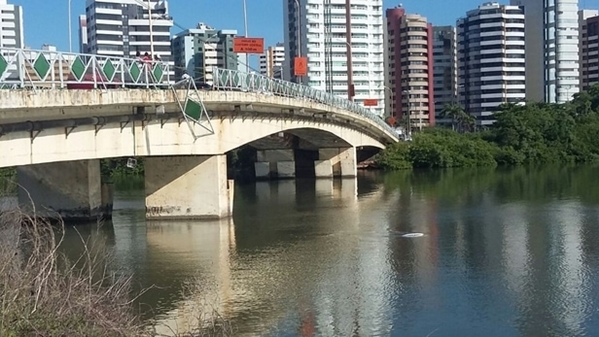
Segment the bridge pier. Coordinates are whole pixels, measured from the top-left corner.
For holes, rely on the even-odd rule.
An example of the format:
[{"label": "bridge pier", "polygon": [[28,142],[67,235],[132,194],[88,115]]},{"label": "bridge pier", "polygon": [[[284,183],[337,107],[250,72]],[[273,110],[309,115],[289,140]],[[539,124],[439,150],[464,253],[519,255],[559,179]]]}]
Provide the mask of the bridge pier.
[{"label": "bridge pier", "polygon": [[351,147],[349,148],[323,148],[319,149],[319,159],[314,162],[316,178],[349,177],[357,177],[357,172],[356,147]]},{"label": "bridge pier", "polygon": [[101,183],[100,160],[83,160],[79,161],[60,162],[23,166],[17,168],[17,179],[20,186],[18,193],[19,203],[23,210],[33,216],[55,219],[59,217],[68,222],[76,222],[95,221],[101,218],[110,218],[112,214],[112,185]]},{"label": "bridge pier", "polygon": [[295,173],[294,149],[277,149],[275,150],[257,150],[257,160],[255,164],[256,179],[277,179],[295,178],[296,172]]},{"label": "bridge pier", "polygon": [[216,155],[214,156],[182,156],[160,157],[147,157],[145,162],[146,219],[217,219],[232,216],[232,209],[234,185],[232,180],[227,180],[227,164],[226,155]]}]

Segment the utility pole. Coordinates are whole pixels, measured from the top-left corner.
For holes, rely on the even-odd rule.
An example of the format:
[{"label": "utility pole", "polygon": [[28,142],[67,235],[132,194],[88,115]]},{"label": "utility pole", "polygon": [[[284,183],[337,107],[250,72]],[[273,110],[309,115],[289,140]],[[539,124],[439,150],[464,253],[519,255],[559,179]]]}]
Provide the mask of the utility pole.
[{"label": "utility pole", "polygon": [[[244,24],[244,37],[247,38],[248,36],[248,30],[247,17],[247,13],[246,0],[243,0],[243,4]],[[250,71],[249,63],[250,61],[250,54],[246,53],[246,73],[249,73]]]},{"label": "utility pole", "polygon": [[346,62],[347,64],[347,70],[348,92],[348,100],[352,101],[354,100],[355,88],[353,82],[352,56],[351,37],[351,0],[345,0],[346,18],[346,38],[347,50],[346,48],[347,56]]},{"label": "utility pole", "polygon": [[[68,23],[69,27],[68,28],[69,48],[69,52],[72,53],[72,19],[71,4],[72,0],[68,0]],[[84,51],[79,51],[82,52]]]},{"label": "utility pole", "polygon": [[152,0],[148,0],[148,7],[149,25],[150,45],[150,53],[151,57],[155,57],[154,52],[153,30],[152,11],[151,3],[150,1]]}]

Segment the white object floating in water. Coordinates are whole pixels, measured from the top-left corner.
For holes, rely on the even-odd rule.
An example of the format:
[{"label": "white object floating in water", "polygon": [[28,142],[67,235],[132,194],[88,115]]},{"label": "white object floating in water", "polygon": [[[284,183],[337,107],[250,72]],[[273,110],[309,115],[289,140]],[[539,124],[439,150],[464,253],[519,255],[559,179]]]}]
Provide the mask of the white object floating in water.
[{"label": "white object floating in water", "polygon": [[402,237],[407,238],[413,238],[425,236],[424,235],[423,233],[406,233],[408,234],[403,234]]}]

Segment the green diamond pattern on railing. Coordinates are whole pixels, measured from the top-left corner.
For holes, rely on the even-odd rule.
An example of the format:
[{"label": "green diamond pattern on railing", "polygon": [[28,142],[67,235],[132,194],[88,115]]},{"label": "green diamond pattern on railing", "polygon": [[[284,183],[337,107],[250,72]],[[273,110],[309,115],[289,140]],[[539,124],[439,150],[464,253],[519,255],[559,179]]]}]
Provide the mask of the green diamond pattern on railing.
[{"label": "green diamond pattern on railing", "polygon": [[45,79],[49,72],[50,68],[50,64],[43,53],[40,53],[35,61],[33,65],[33,67],[40,79]]},{"label": "green diamond pattern on railing", "polygon": [[233,85],[237,87],[239,87],[241,83],[241,79],[239,73],[235,73],[233,77]]},{"label": "green diamond pattern on railing", "polygon": [[153,75],[156,81],[157,82],[161,82],[163,77],[164,71],[162,64],[156,64],[153,70]]},{"label": "green diamond pattern on railing", "polygon": [[250,88],[252,87],[252,80],[254,76],[248,74],[245,79],[245,83],[249,89]]},{"label": "green diamond pattern on railing", "polygon": [[4,56],[0,55],[0,77],[1,79],[4,73],[8,68],[8,63]]},{"label": "green diamond pattern on railing", "polygon": [[80,56],[77,56],[74,61],[71,65],[71,71],[77,81],[81,81],[82,78],[85,73],[85,65],[81,59]]},{"label": "green diamond pattern on railing", "polygon": [[223,86],[228,86],[229,74],[229,72],[227,71],[223,71],[220,76],[221,84]]},{"label": "green diamond pattern on railing", "polygon": [[112,81],[114,76],[116,72],[116,69],[110,59],[107,59],[102,69],[106,77],[109,82]]},{"label": "green diamond pattern on railing", "polygon": [[140,66],[136,63],[138,62],[133,62],[129,68],[129,73],[133,81],[137,83],[138,82],[141,75],[141,71]]},{"label": "green diamond pattern on railing", "polygon": [[195,121],[199,121],[200,118],[202,113],[202,107],[199,103],[194,100],[188,98],[185,106],[185,110],[184,112],[186,116],[194,120]]}]

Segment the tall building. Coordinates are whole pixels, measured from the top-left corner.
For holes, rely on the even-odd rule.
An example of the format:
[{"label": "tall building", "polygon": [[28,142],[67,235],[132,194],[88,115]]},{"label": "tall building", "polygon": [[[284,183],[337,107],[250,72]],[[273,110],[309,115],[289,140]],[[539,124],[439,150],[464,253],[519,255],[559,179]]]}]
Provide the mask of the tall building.
[{"label": "tall building", "polygon": [[154,56],[158,56],[165,61],[170,60],[171,56],[170,29],[173,25],[173,20],[169,14],[167,0],[86,0],[86,12],[88,49],[90,53],[110,56],[135,57],[138,52],[142,54],[154,52]]},{"label": "tall building", "polygon": [[283,78],[283,66],[285,58],[285,48],[283,43],[278,43],[274,46],[270,46],[263,55],[261,53],[259,60],[260,72],[262,75],[274,78],[281,79]]},{"label": "tall building", "polygon": [[578,0],[511,0],[511,5],[522,6],[526,19],[527,100],[544,101],[550,103],[562,103],[570,100],[572,95],[579,92],[578,15]]},{"label": "tall building", "polygon": [[457,45],[458,63],[458,88],[459,102],[465,111],[477,119],[477,124],[483,126],[491,125],[494,121],[493,114],[498,106],[504,103],[518,103],[526,98],[525,85],[528,80],[525,75],[525,19],[523,9],[517,6],[502,5],[493,2],[483,4],[476,9],[468,12],[466,17],[457,20],[457,27],[458,41]]},{"label": "tall building", "polygon": [[[384,38],[382,0],[351,0],[348,17],[346,12],[346,4],[350,1],[330,0],[283,0],[285,41],[285,78],[300,82],[319,90],[325,91],[344,98],[353,98],[356,103],[370,105],[374,102],[378,105],[369,107],[374,114],[382,115],[384,111]],[[307,57],[307,75],[299,77],[294,76],[294,60],[298,56]],[[349,30],[346,24],[349,17]],[[351,32],[348,40],[347,31]]]},{"label": "tall building", "polygon": [[580,71],[579,84],[581,90],[586,90],[592,85],[599,82],[599,10],[581,10],[579,13],[579,39],[580,45],[579,49],[580,53],[579,58]]},{"label": "tall building", "polygon": [[24,48],[25,46],[24,40],[23,17],[22,7],[14,5],[8,4],[6,0],[0,0],[0,47],[9,48]]},{"label": "tall building", "polygon": [[387,54],[388,60],[387,70],[389,77],[388,85],[392,94],[392,107],[393,115],[398,119],[403,119],[407,117],[412,128],[420,128],[434,125],[435,121],[433,70],[433,30],[432,25],[428,23],[426,18],[416,14],[407,14],[402,6],[386,9],[388,48]]},{"label": "tall building", "polygon": [[434,90],[434,96],[436,119],[436,124],[446,124],[448,118],[443,118],[441,115],[446,104],[457,103],[457,60],[456,55],[457,49],[456,29],[452,26],[433,26],[433,68]]},{"label": "tall building", "polygon": [[80,15],[79,18],[79,52],[82,53],[89,53],[88,48],[88,35],[87,22],[86,15]]},{"label": "tall building", "polygon": [[200,22],[195,29],[188,29],[175,35],[172,40],[172,51],[175,68],[175,79],[179,80],[183,74],[187,74],[195,79],[199,82],[213,82],[213,67],[238,70],[239,66],[239,55],[233,51],[234,38],[237,34],[237,30],[217,30]]}]

